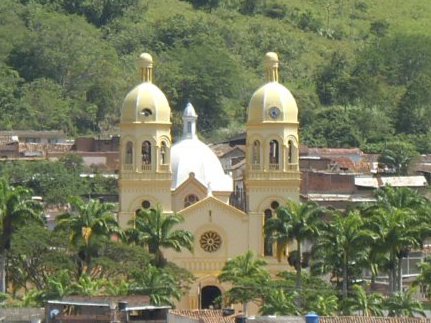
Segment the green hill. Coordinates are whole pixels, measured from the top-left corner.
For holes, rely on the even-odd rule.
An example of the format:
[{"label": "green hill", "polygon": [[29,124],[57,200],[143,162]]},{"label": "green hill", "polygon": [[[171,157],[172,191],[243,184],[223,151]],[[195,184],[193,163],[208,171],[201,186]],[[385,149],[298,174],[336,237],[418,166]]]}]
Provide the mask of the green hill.
[{"label": "green hill", "polygon": [[387,142],[406,142],[421,152],[431,152],[431,19],[431,3],[427,0],[405,2],[400,0],[373,1],[369,0],[156,0],[3,0],[0,4],[0,129],[62,129],[71,135],[115,131],[119,121],[121,102],[124,96],[137,82],[137,56],[145,50],[155,57],[155,82],[166,94],[173,109],[174,134],[179,131],[180,113],[189,99],[200,115],[199,126],[201,134],[211,140],[217,140],[243,130],[247,103],[253,92],[262,82],[262,58],[266,51],[276,51],[281,61],[280,79],[296,96],[300,110],[301,142],[315,146],[346,147],[359,146],[368,151],[380,151]]}]

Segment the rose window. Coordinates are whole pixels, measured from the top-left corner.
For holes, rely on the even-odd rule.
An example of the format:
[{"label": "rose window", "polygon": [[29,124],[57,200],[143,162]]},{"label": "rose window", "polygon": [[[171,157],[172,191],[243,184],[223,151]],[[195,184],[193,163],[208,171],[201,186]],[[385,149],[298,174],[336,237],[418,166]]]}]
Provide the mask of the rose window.
[{"label": "rose window", "polygon": [[207,252],[214,252],[220,249],[221,244],[222,240],[219,234],[213,231],[210,231],[203,233],[200,239],[200,245],[203,250]]}]

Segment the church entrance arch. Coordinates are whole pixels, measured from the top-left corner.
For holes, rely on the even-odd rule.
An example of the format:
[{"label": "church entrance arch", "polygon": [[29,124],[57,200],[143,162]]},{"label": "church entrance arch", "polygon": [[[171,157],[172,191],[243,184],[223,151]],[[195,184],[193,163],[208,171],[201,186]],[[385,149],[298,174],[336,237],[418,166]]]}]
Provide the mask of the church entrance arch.
[{"label": "church entrance arch", "polygon": [[221,296],[221,291],[218,287],[211,285],[202,288],[201,293],[201,308],[203,309],[207,309],[211,308],[218,309],[220,308]]}]

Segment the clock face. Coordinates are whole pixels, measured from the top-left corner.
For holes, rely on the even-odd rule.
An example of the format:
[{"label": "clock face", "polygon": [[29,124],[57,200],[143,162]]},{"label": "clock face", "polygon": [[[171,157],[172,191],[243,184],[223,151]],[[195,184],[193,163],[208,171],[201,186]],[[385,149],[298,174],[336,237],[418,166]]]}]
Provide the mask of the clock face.
[{"label": "clock face", "polygon": [[280,115],[280,110],[276,107],[272,107],[268,110],[269,116],[273,119],[277,119]]}]

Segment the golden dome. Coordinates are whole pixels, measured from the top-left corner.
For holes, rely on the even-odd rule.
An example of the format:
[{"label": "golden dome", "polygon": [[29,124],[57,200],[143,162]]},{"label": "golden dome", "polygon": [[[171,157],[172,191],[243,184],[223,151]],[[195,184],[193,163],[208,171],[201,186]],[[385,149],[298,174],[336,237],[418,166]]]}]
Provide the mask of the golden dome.
[{"label": "golden dome", "polygon": [[270,52],[265,55],[264,61],[264,65],[267,83],[258,89],[253,95],[249,103],[247,114],[248,115],[247,124],[253,124],[265,122],[277,122],[298,123],[298,110],[296,102],[293,96],[289,90],[278,82],[278,58],[276,53]]},{"label": "golden dome", "polygon": [[153,60],[151,55],[147,53],[142,53],[139,57],[139,67],[142,68],[149,67],[153,65]]},{"label": "golden dome", "polygon": [[264,59],[264,64],[265,68],[279,67],[278,66],[278,62],[279,62],[277,53],[272,52],[267,52]]},{"label": "golden dome", "polygon": [[121,114],[121,122],[124,123],[149,122],[160,123],[170,123],[170,119],[171,109],[164,93],[155,85],[151,83],[152,79],[152,71],[153,61],[150,54],[145,53],[140,55],[139,60],[139,64],[140,76],[142,83],[138,85],[127,94],[123,102]]}]

